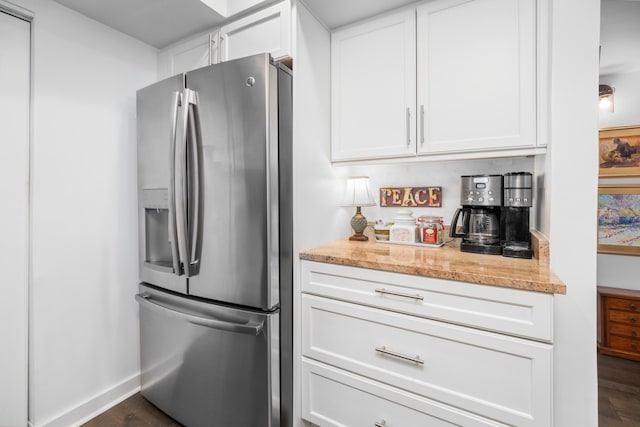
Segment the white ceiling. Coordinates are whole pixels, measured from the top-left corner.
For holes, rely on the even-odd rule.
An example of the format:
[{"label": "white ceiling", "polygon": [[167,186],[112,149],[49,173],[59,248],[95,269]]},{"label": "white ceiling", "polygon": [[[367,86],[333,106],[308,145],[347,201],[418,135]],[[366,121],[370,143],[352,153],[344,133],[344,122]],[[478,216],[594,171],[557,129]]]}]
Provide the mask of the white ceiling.
[{"label": "white ceiling", "polygon": [[95,20],[131,36],[155,47],[162,48],[191,35],[208,30],[221,24],[231,16],[251,11],[257,7],[275,0],[97,0],[55,0],[55,1]]},{"label": "white ceiling", "polygon": [[158,48],[164,47],[180,39],[215,26],[224,20],[224,17],[207,6],[199,0],[54,0],[59,3],[93,19]]},{"label": "white ceiling", "polygon": [[602,0],[601,7],[601,32],[600,43],[601,47],[600,68],[600,74],[605,75],[640,71],[640,1],[626,0]]},{"label": "white ceiling", "polygon": [[[53,0],[63,5],[95,20],[158,48],[163,48],[186,37],[221,25],[230,17],[247,13],[275,0]],[[415,0],[302,0],[328,28],[332,29],[415,2]]]}]

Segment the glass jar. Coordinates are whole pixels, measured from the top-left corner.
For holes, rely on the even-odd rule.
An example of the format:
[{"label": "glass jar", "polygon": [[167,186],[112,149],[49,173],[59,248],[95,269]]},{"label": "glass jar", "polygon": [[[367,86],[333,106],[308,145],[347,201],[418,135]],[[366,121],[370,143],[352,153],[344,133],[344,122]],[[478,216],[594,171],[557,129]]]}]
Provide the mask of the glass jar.
[{"label": "glass jar", "polygon": [[434,216],[422,216],[418,218],[420,243],[435,244],[439,245],[443,243],[443,233],[444,225],[442,217]]},{"label": "glass jar", "polygon": [[389,234],[389,240],[393,242],[415,243],[419,241],[418,230],[415,219],[412,215],[412,211],[408,209],[397,210],[393,220],[394,224],[391,226]]},{"label": "glass jar", "polygon": [[389,240],[390,229],[394,222],[386,222],[381,218],[376,221],[374,227],[374,231],[376,240],[385,241]]}]

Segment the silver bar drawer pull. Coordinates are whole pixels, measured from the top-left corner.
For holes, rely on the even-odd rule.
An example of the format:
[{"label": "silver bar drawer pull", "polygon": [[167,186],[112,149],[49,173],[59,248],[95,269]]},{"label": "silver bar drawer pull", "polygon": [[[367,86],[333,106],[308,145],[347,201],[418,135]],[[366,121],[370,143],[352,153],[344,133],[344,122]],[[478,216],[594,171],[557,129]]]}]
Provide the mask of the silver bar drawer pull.
[{"label": "silver bar drawer pull", "polygon": [[419,300],[421,301],[425,299],[422,295],[418,294],[412,295],[414,294],[409,294],[392,291],[387,290],[383,288],[375,289],[376,293],[392,295],[411,299]]},{"label": "silver bar drawer pull", "polygon": [[375,422],[374,426],[377,427],[386,427],[386,421],[384,420],[379,421],[381,422]]},{"label": "silver bar drawer pull", "polygon": [[375,347],[375,351],[380,353],[386,355],[398,358],[418,364],[424,364],[424,360],[421,359],[419,355],[414,357],[405,355],[394,351],[389,350],[384,346],[380,347]]}]

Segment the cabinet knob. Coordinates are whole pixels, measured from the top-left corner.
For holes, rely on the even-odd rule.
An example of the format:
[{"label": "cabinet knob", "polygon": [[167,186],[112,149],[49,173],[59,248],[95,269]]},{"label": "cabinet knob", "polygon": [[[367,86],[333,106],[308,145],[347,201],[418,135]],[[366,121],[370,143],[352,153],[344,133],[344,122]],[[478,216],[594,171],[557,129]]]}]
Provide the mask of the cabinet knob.
[{"label": "cabinet knob", "polygon": [[633,350],[637,350],[638,346],[638,344],[634,342],[632,344],[631,342],[631,347]]},{"label": "cabinet knob", "polygon": [[630,303],[630,305],[629,306],[632,311],[634,311],[638,308],[637,307],[635,303]]},{"label": "cabinet knob", "polygon": [[638,333],[636,329],[632,329],[631,331],[631,335],[635,337],[639,336],[638,335]]},{"label": "cabinet knob", "polygon": [[636,323],[637,322],[637,318],[634,316],[629,316],[629,319],[632,323]]}]

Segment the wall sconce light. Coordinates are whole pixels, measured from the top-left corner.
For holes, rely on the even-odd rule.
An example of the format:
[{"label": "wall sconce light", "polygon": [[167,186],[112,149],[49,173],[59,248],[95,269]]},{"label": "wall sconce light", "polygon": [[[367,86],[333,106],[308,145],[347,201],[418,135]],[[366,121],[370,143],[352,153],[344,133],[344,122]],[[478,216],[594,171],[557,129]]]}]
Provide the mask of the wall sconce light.
[{"label": "wall sconce light", "polygon": [[614,112],[614,95],[615,89],[608,85],[604,85],[602,83],[599,87],[599,107],[602,109],[610,109],[611,112]]},{"label": "wall sconce light", "polygon": [[361,212],[361,206],[375,206],[376,204],[369,190],[369,177],[366,176],[348,177],[346,191],[343,200],[342,206],[352,207],[356,207],[356,212],[351,221],[351,226],[355,233],[348,239],[356,241],[368,241],[367,237],[362,234],[367,225],[367,221]]}]

